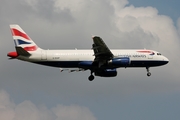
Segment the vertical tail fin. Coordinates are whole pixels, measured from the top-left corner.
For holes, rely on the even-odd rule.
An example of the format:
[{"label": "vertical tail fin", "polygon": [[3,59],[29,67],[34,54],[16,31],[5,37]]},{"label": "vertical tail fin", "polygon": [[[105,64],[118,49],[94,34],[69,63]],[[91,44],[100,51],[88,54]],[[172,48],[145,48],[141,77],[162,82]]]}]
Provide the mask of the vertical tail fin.
[{"label": "vertical tail fin", "polygon": [[24,49],[26,51],[35,51],[39,49],[40,49],[35,43],[23,30],[19,25],[13,24],[11,25],[10,26],[10,27],[14,41],[16,47],[20,47]]}]

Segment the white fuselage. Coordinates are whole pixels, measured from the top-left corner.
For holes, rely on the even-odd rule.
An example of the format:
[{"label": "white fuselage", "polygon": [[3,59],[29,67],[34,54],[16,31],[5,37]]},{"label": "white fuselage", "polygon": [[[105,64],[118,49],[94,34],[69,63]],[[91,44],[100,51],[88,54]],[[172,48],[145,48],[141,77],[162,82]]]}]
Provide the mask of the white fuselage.
[{"label": "white fuselage", "polygon": [[[78,50],[74,49],[76,50],[39,50],[35,52],[31,52],[32,55],[29,57],[19,56],[18,59],[31,62],[49,66],[57,67],[61,67],[70,68],[78,67],[78,62],[87,61],[93,61],[95,57],[94,54],[93,50]],[[131,62],[129,66],[126,67],[151,67],[163,65],[167,62],[168,62],[168,59],[159,53],[155,51],[151,50],[141,50],[143,49],[137,50],[119,50],[113,49],[115,50],[111,50],[115,58],[122,57],[129,57]],[[151,53],[147,52],[149,53],[143,51],[150,51]],[[53,62],[56,63],[58,64],[53,64]],[[146,64],[147,62],[148,64],[148,65]]]}]

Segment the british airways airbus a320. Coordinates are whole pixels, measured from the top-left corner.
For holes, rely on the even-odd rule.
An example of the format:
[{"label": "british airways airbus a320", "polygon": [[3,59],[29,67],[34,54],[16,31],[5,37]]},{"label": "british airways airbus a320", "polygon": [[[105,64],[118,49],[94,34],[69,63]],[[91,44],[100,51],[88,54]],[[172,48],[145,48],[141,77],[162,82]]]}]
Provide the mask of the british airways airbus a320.
[{"label": "british airways airbus a320", "polygon": [[70,72],[77,71],[81,71],[90,70],[90,75],[88,78],[91,82],[94,78],[94,74],[95,76],[108,77],[113,77],[117,76],[117,68],[138,67],[142,67],[146,68],[147,72],[147,76],[150,76],[151,74],[149,70],[150,67],[161,66],[167,64],[169,61],[166,57],[162,55],[158,52],[153,50],[140,49],[128,50],[130,49],[125,50],[121,49],[114,49],[110,50],[99,36],[95,36],[91,39],[93,39],[92,50],[76,50],[78,49],[72,50],[46,50],[42,49],[36,45],[34,41],[23,31],[19,25],[14,24],[10,26],[15,45],[15,47],[16,51],[12,52],[10,52],[6,55],[9,56],[11,60],[12,59],[17,59],[33,63],[49,66],[53,67],[57,67],[61,69],[61,71],[71,68]]}]

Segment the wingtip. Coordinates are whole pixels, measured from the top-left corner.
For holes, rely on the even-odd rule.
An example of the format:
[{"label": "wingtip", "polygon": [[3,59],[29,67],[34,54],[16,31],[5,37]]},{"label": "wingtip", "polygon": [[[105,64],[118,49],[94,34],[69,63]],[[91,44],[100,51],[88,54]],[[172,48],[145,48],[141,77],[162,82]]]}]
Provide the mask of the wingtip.
[{"label": "wingtip", "polygon": [[92,35],[92,39],[96,36]]},{"label": "wingtip", "polygon": [[99,36],[93,35],[92,38],[93,39],[97,37],[99,38]]}]

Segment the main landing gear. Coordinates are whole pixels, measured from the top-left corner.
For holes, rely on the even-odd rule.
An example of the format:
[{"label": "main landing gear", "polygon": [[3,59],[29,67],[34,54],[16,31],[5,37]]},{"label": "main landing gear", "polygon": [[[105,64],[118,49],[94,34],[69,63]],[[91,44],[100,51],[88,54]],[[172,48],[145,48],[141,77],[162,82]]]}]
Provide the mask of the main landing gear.
[{"label": "main landing gear", "polygon": [[[91,74],[88,78],[89,81],[93,81],[95,77],[94,78],[93,71],[91,71]],[[151,71],[150,73],[149,67],[146,67],[147,72],[147,76],[150,77],[151,75]]]},{"label": "main landing gear", "polygon": [[91,70],[91,75],[88,77],[89,81],[93,81],[94,80],[94,76],[92,71]]},{"label": "main landing gear", "polygon": [[148,66],[147,68],[146,66],[147,74],[148,77],[152,75],[151,74]]}]

